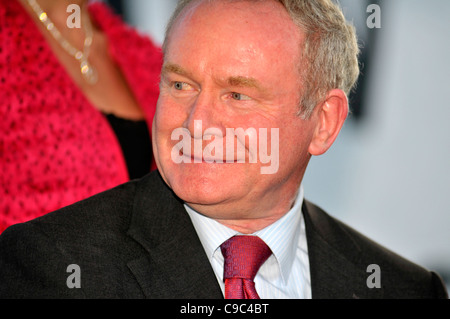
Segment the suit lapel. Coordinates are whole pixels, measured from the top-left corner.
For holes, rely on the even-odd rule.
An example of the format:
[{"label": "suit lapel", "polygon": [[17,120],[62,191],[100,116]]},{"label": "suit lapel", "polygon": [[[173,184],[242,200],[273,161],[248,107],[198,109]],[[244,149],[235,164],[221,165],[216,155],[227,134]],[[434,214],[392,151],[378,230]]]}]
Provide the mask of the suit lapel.
[{"label": "suit lapel", "polygon": [[361,249],[355,241],[349,236],[345,230],[340,227],[340,223],[328,215],[319,208],[307,201],[306,200],[303,209],[308,245],[308,251],[310,266],[312,297],[315,299],[332,299],[341,298],[346,299],[357,298],[378,298],[382,297],[382,291],[378,289],[372,290],[368,288],[366,282],[367,278],[370,274],[366,272],[367,265],[360,263]]},{"label": "suit lapel", "polygon": [[185,210],[182,203],[176,198],[157,173],[152,173],[150,178],[145,178],[139,183],[135,199],[133,214],[128,234],[144,247],[147,253],[129,262],[128,266],[135,276],[147,298],[223,298],[222,293],[208,259],[188,215]]}]

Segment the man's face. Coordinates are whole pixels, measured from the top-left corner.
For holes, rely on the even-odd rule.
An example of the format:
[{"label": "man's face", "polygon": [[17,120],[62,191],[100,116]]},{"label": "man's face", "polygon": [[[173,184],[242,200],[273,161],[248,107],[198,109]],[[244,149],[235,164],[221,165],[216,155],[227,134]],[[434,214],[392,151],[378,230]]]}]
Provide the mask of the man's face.
[{"label": "man's face", "polygon": [[[291,20],[284,8],[276,1],[244,2],[215,2],[190,5],[179,18],[172,29],[165,56],[161,79],[161,88],[153,128],[154,152],[159,171],[166,182],[180,198],[201,213],[216,219],[244,219],[267,218],[285,213],[291,204],[301,181],[309,159],[308,149],[314,130],[314,122],[300,119],[297,114],[301,83],[299,73],[300,46],[303,36]],[[250,135],[243,138],[237,135],[229,140],[231,130],[241,129]],[[267,145],[260,145],[261,141],[267,141]]]}]

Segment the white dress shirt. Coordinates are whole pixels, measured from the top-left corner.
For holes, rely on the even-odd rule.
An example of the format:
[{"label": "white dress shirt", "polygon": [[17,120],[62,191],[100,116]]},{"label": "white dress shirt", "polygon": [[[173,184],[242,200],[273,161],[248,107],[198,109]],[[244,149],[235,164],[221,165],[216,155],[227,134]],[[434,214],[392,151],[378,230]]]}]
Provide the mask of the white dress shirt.
[{"label": "white dress shirt", "polygon": [[[302,212],[303,194],[303,188],[300,187],[294,206],[282,218],[265,228],[252,234],[259,237],[269,246],[273,253],[261,267],[254,280],[257,291],[261,299],[275,299],[290,298],[311,299],[310,273],[305,226]],[[210,218],[200,214],[185,204],[185,208],[191,219],[211,264],[223,293],[224,289],[223,273],[224,259],[221,252],[220,245],[233,236],[241,234],[234,230],[225,226]]]}]

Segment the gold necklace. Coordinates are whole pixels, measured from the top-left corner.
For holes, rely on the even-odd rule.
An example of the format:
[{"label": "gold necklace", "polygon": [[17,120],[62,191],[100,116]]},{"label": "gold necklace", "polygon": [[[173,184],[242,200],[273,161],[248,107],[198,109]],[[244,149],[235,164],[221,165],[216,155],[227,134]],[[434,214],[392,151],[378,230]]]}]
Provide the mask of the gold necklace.
[{"label": "gold necklace", "polygon": [[38,18],[53,37],[61,46],[64,50],[74,57],[80,64],[80,71],[84,79],[90,84],[95,84],[98,80],[98,74],[95,68],[89,63],[88,58],[90,53],[90,49],[93,41],[93,34],[91,25],[89,19],[83,19],[83,24],[85,31],[85,38],[83,47],[83,51],[78,50],[62,36],[60,32],[49,18],[47,14],[39,5],[36,0],[27,0],[30,6],[36,14]]}]

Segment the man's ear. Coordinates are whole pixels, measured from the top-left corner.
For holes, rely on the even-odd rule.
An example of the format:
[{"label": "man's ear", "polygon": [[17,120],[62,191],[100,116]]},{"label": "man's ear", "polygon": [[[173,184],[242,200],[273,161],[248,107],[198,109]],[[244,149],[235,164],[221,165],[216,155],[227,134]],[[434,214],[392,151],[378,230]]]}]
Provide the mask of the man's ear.
[{"label": "man's ear", "polygon": [[316,108],[312,116],[316,117],[316,128],[308,150],[310,154],[315,156],[324,154],[331,146],[337,137],[348,115],[348,100],[346,95],[342,90],[334,89],[329,91],[324,102]]}]

